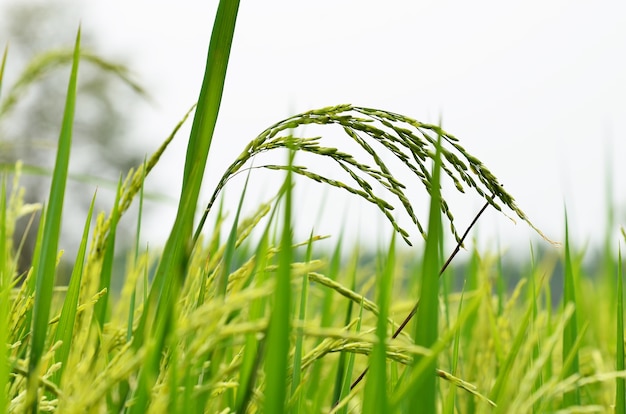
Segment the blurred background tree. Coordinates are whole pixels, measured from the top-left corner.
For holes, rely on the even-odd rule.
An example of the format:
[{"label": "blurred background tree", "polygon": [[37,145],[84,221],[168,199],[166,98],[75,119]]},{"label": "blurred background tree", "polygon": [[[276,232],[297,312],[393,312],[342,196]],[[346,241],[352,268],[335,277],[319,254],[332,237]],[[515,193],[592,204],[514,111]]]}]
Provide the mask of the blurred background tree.
[{"label": "blurred background tree", "polygon": [[[0,42],[8,46],[8,53],[0,98],[0,163],[4,169],[12,169],[18,159],[26,166],[20,184],[26,188],[25,200],[30,203],[41,203],[47,200],[51,174],[43,172],[53,167],[66,93],[71,54],[78,21],[76,3],[71,6],[60,2],[14,2],[0,6],[0,12],[5,22],[0,25]],[[61,247],[71,254],[78,244],[89,204],[97,182],[98,190],[96,211],[109,211],[115,198],[114,189],[121,174],[125,175],[129,168],[140,165],[146,152],[124,132],[133,116],[133,109],[145,96],[143,89],[130,79],[127,67],[118,63],[113,64],[96,56],[97,40],[88,28],[82,27],[83,57],[79,71],[78,93],[70,171],[74,178],[68,184]],[[23,272],[29,268],[32,262],[34,240],[37,232],[38,216],[31,227],[27,229],[30,218],[23,218],[16,224],[16,247],[24,236],[25,242],[19,261],[19,271]],[[125,224],[118,231],[119,248],[125,248],[123,241],[134,226]],[[114,191],[102,191],[104,185]]]}]

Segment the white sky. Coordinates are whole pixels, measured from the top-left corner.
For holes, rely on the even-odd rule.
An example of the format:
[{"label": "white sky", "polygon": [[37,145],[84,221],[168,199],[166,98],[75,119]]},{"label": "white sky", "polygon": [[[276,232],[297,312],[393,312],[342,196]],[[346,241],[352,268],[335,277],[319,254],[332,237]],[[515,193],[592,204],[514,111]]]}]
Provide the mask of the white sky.
[{"label": "white sky", "polygon": [[[271,124],[291,114],[329,105],[349,103],[399,112],[425,122],[437,123],[441,115],[445,129],[460,138],[462,145],[494,173],[538,227],[554,239],[563,240],[564,204],[568,210],[571,232],[579,243],[603,239],[606,211],[605,196],[607,161],[611,160],[618,225],[626,225],[626,163],[626,4],[622,1],[533,0],[521,2],[475,1],[257,1],[241,1],[240,9],[220,116],[209,160],[205,188],[210,189],[225,168],[257,134]],[[81,24],[101,35],[98,51],[109,58],[128,58],[136,78],[146,86],[157,105],[142,106],[132,139],[146,140],[149,150],[157,147],[198,96],[217,1],[142,1],[100,0],[81,3]],[[325,196],[332,205],[317,219],[323,189],[301,179],[298,227],[305,236],[314,225],[319,233],[338,234],[343,225],[347,237],[373,238],[390,233],[390,228],[377,210],[333,190]],[[522,222],[514,225],[506,218],[494,212],[485,215],[479,227],[480,239],[526,249],[532,234]],[[176,196],[179,188],[188,129],[183,131],[148,185]],[[464,197],[451,204],[461,230],[482,205],[476,197]],[[174,221],[171,207],[146,228],[147,238],[165,235]],[[270,195],[271,182],[262,182],[252,190],[249,207]],[[234,181],[231,192],[234,197],[244,180]],[[75,35],[75,27],[65,27],[70,40]],[[278,183],[282,175],[273,172],[271,176]],[[417,231],[411,228],[412,240],[417,240]]]}]

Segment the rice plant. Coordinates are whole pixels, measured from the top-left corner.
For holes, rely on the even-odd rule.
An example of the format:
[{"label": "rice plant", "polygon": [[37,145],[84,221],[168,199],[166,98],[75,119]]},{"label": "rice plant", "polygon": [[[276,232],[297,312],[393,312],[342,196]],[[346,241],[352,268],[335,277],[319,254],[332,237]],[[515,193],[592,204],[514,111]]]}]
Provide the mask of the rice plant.
[{"label": "rice plant", "polygon": [[[547,255],[525,269],[515,287],[508,292],[500,254],[474,252],[459,290],[443,256],[444,219],[457,242],[451,258],[458,252],[474,222],[461,235],[439,187],[452,184],[459,192],[470,190],[485,200],[485,208],[507,208],[535,228],[487,167],[460,145],[461,141],[441,128],[394,112],[351,105],[331,106],[288,117],[259,133],[225,171],[206,206],[198,210],[199,194],[216,124],[239,5],[237,1],[219,1],[198,103],[182,119],[152,156],[117,182],[115,200],[108,213],[88,211],[69,286],[56,286],[55,273],[61,254],[58,244],[70,156],[74,113],[79,110],[80,60],[96,59],[81,52],[79,30],[71,59],[57,61],[71,63],[66,103],[48,201],[43,206],[25,204],[19,182],[22,165],[5,166],[0,183],[0,385],[0,412],[94,412],[309,413],[390,412],[470,413],[587,412],[624,411],[624,357],[621,254],[615,267],[617,275],[597,275],[593,283],[580,265],[582,254],[573,248],[566,232],[564,258]],[[118,293],[112,291],[114,253],[118,224],[133,202],[143,203],[145,180],[192,111],[193,119],[176,219],[163,250],[141,251],[136,242]],[[352,257],[345,264],[341,257],[342,233],[330,255],[316,243],[324,237],[313,233],[304,240],[295,240],[293,186],[304,184],[295,178],[304,177],[347,192],[378,208],[395,235],[371,257],[362,246],[354,246]],[[259,167],[282,172],[285,179],[275,195],[248,216],[242,215],[246,189],[241,192],[232,227],[224,227],[227,205],[214,208],[230,178],[245,171],[251,176]],[[18,275],[15,264],[21,248],[13,245],[16,220],[42,210],[34,262],[27,273]],[[320,137],[301,137],[302,126],[313,125],[339,128],[363,150],[360,156],[323,144]],[[398,164],[407,169],[431,201],[428,217],[419,218],[395,169]],[[297,155],[305,153],[331,160],[351,179],[345,182],[300,163]],[[0,108],[11,108],[23,87],[37,78],[29,68],[0,104]],[[551,278],[560,259],[564,265],[562,306],[554,306]],[[252,165],[255,155],[275,150],[287,150],[284,164]],[[392,211],[397,203],[415,226],[412,230],[401,227]],[[423,254],[411,247],[410,236],[416,233],[425,239]],[[2,109],[0,121],[10,120],[10,110]],[[616,300],[602,300],[617,288]],[[0,87],[7,54],[6,50],[0,72]],[[136,240],[141,230],[141,207]],[[389,155],[400,162],[391,165]]]}]

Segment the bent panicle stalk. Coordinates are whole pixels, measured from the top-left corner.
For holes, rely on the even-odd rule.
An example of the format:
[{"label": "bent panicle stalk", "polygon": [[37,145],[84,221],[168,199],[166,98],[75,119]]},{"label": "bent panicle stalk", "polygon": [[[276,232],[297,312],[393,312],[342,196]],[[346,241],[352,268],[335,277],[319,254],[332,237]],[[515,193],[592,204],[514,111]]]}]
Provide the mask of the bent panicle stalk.
[{"label": "bent panicle stalk", "polygon": [[[442,181],[451,180],[458,191],[465,192],[466,187],[472,189],[490,205],[500,212],[505,205],[544,238],[548,240],[531,222],[494,176],[478,159],[467,152],[459,143],[457,138],[436,125],[423,123],[397,113],[345,104],[313,110],[290,117],[271,126],[250,142],[241,154],[228,168],[218,183],[195,232],[194,239],[198,238],[208,214],[221,191],[231,178],[243,170],[255,155],[277,149],[291,148],[330,159],[349,175],[353,182],[344,182],[310,170],[306,166],[294,165],[290,170],[304,177],[342,189],[358,196],[375,205],[387,218],[395,230],[410,246],[409,233],[398,224],[392,213],[394,206],[375,192],[372,181],[388,191],[401,205],[424,238],[426,233],[409,200],[405,184],[397,180],[383,157],[383,152],[390,153],[403,163],[431,195],[431,176],[427,162],[434,159],[437,136],[441,136]],[[311,124],[320,125],[337,125],[368,154],[370,160],[363,162],[337,148],[320,145],[321,137],[304,138],[293,136],[295,129]],[[442,198],[440,209],[447,219],[452,233],[459,242],[460,237],[454,224],[454,217],[446,200]],[[263,168],[273,170],[286,170],[286,165],[261,165],[247,168]]]}]

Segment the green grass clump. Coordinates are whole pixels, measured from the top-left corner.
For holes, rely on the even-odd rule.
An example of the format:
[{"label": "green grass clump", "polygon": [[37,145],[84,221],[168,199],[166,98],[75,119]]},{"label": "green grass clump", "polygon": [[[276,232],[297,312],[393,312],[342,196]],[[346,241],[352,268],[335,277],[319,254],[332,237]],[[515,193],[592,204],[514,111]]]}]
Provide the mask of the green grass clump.
[{"label": "green grass clump", "polygon": [[[439,188],[450,182],[460,191],[470,189],[485,200],[485,207],[507,207],[525,221],[530,222],[491,172],[439,126],[425,124],[397,113],[349,105],[332,106],[292,116],[271,126],[254,139],[225,171],[204,211],[197,211],[200,189],[218,115],[239,2],[220,1],[209,48],[206,69],[190,134],[177,216],[162,252],[139,250],[144,181],[188,115],[150,158],[118,183],[111,213],[98,213],[93,224],[93,199],[68,286],[55,286],[56,268],[61,256],[58,244],[70,153],[81,58],[79,32],[72,56],[68,90],[49,198],[44,206],[25,206],[19,180],[21,164],[3,170],[0,186],[0,399],[1,412],[274,413],[422,412],[469,413],[588,412],[625,411],[623,308],[621,253],[610,268],[618,274],[588,275],[566,232],[563,258],[548,255],[536,261],[533,253],[514,289],[498,254],[474,252],[459,281],[443,262],[445,221],[458,242],[453,258],[467,234],[458,235],[449,206]],[[347,263],[342,258],[342,233],[330,255],[316,243],[325,237],[313,233],[301,242],[294,234],[297,204],[291,193],[299,175],[349,192],[378,207],[394,231],[390,244],[371,257],[363,246],[355,246]],[[231,228],[225,228],[224,207],[213,210],[221,191],[232,176],[247,170],[250,177],[256,168],[284,171],[286,177],[276,195],[247,216],[242,215],[247,183],[242,192]],[[115,240],[120,220],[136,198],[140,205],[135,244],[124,275],[115,274]],[[13,244],[16,220],[42,211],[33,263],[28,272],[18,275],[16,263],[21,247]],[[431,201],[427,229],[423,226],[384,152],[396,158],[424,188]],[[310,124],[338,126],[364,151],[359,158],[339,149],[322,145],[319,137],[299,138],[297,129]],[[425,240],[423,255],[396,245],[397,235],[409,244],[410,231],[398,226],[391,202],[399,204]],[[332,160],[348,175],[349,183],[312,170],[298,163],[302,152]],[[284,165],[249,166],[255,154],[284,149],[288,157]],[[10,107],[18,95],[10,93],[0,108]],[[115,277],[123,280],[121,292],[111,291]],[[212,229],[204,230],[210,213],[216,218]],[[8,173],[14,173],[10,192],[7,188]],[[0,71],[0,87],[6,59],[6,51]]]}]

